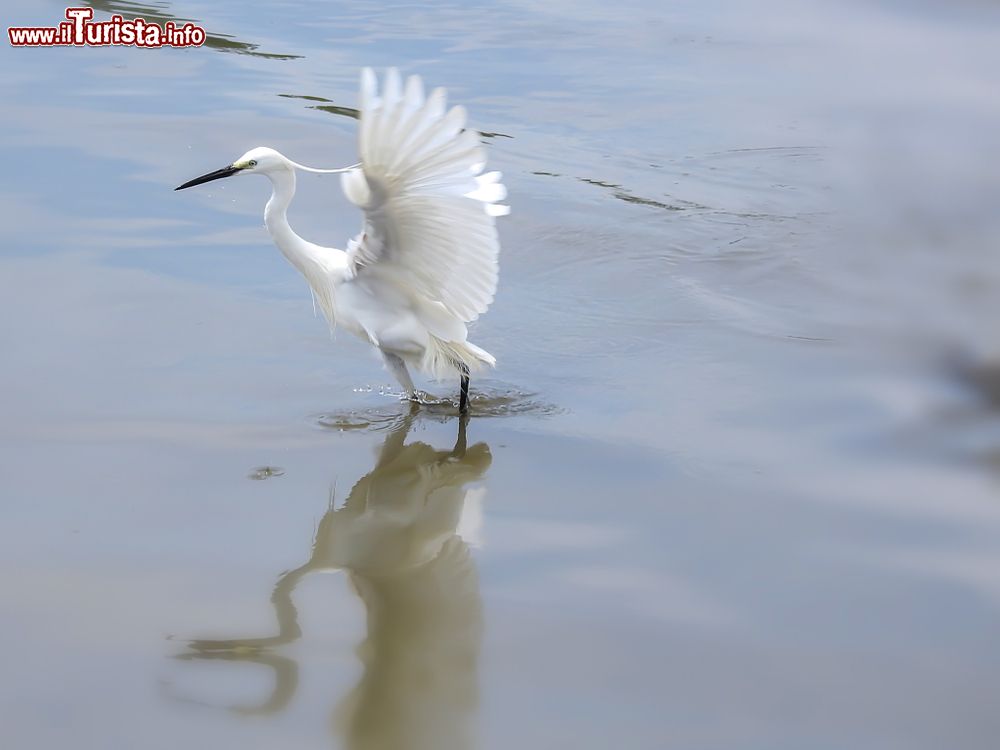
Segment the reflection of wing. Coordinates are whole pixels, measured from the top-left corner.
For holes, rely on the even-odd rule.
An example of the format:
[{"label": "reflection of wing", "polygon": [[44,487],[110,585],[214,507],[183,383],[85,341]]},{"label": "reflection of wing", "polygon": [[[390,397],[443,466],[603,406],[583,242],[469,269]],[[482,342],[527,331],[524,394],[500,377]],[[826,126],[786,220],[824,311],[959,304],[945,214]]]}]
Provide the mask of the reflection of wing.
[{"label": "reflection of wing", "polygon": [[465,494],[461,515],[456,528],[456,534],[464,540],[470,547],[480,547],[483,543],[483,501],[485,494],[485,489],[480,487],[467,490]]},{"label": "reflection of wing", "polygon": [[364,231],[348,245],[349,260],[356,275],[373,274],[389,279],[403,278],[429,300],[436,301],[465,323],[473,320],[488,308],[497,287],[497,259],[499,248],[494,217],[509,212],[509,207],[497,204],[507,196],[498,172],[482,174],[486,158],[475,131],[464,130],[465,110],[458,106],[445,113],[445,92],[438,88],[425,100],[420,79],[411,75],[403,91],[398,71],[389,69],[380,98],[374,73],[366,68],[361,78],[359,146],[362,168],[343,174],[342,181],[346,196],[365,212]]},{"label": "reflection of wing", "polygon": [[317,536],[317,553],[321,544],[324,550],[313,558],[328,567],[347,568],[361,575],[385,575],[423,564],[437,556],[443,544],[455,535],[463,517],[468,496],[474,494],[473,503],[479,502],[480,495],[464,486],[482,477],[492,460],[488,446],[482,443],[471,446],[457,458],[452,452],[436,450],[423,442],[414,442],[380,458],[379,466],[355,484],[342,508],[335,511],[322,539]]}]

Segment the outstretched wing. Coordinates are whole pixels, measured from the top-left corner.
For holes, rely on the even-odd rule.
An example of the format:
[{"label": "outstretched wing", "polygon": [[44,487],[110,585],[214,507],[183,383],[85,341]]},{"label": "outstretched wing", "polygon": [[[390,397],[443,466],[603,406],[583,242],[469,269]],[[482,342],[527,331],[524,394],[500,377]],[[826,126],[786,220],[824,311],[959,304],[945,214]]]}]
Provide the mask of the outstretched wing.
[{"label": "outstretched wing", "polygon": [[359,148],[362,168],[342,175],[342,184],[347,198],[365,211],[364,231],[348,244],[349,261],[356,275],[377,274],[403,282],[428,299],[437,301],[465,323],[473,320],[490,306],[497,286],[499,245],[494,217],[508,213],[510,207],[497,203],[507,197],[499,172],[482,173],[486,157],[476,131],[464,129],[466,113],[459,105],[445,113],[445,90],[436,88],[425,100],[420,77],[410,76],[403,90],[397,69],[389,69],[381,97],[373,70],[366,68],[361,76]]}]

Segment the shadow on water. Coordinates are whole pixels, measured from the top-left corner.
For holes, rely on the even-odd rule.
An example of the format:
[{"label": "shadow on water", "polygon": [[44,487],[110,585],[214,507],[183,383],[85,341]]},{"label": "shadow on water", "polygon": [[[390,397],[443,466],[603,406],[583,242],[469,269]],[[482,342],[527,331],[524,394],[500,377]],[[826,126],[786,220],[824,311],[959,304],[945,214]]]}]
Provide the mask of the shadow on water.
[{"label": "shadow on water", "polygon": [[[169,21],[181,25],[188,22],[199,23],[193,19],[175,16],[168,12],[169,4],[157,2],[148,3],[139,3],[128,0],[84,0],[81,7],[91,7],[97,11],[119,15],[128,20],[140,18],[151,23],[163,24]],[[259,45],[251,43],[239,41],[228,35],[212,33],[206,30],[205,46],[223,52],[228,52],[278,60],[288,60],[301,58],[301,55],[271,53],[258,51]]]},{"label": "shadow on water", "polygon": [[[709,207],[696,203],[677,199],[667,202],[637,195],[633,192],[619,184],[591,178],[581,177],[573,177],[580,182],[609,190],[614,198],[630,203],[647,206],[667,211],[705,210]],[[567,176],[560,173],[541,170],[537,170],[530,173],[536,176],[562,178]]]},{"label": "shadow on water", "polygon": [[1000,413],[1000,357],[990,357],[964,352],[955,352],[945,363],[946,369],[956,382],[965,387],[981,406],[982,412],[995,414]]},{"label": "shadow on water", "polygon": [[948,455],[955,461],[985,468],[995,476],[1000,474],[1000,358],[991,353],[951,348],[938,356],[935,366],[944,382],[948,384],[948,397],[942,399],[936,408],[927,410],[923,428],[915,431],[911,425],[907,438],[933,456]]},{"label": "shadow on water", "polygon": [[[278,94],[283,98],[296,99],[311,102],[306,108],[359,120],[360,112],[356,108],[338,105],[331,100],[319,96],[294,94]],[[492,139],[497,137],[510,139],[514,136],[500,132],[478,131],[481,138]]]},{"label": "shadow on water", "polygon": [[307,105],[307,108],[321,111],[353,119],[359,119],[361,113],[356,108],[338,105],[326,98],[312,95],[282,94],[278,94],[279,97],[293,99],[297,99],[314,103]]},{"label": "shadow on water", "polygon": [[477,670],[483,622],[477,570],[468,548],[480,535],[482,492],[464,486],[483,478],[493,459],[486,443],[467,446],[467,418],[460,419],[456,445],[441,451],[421,442],[404,442],[418,415],[414,408],[405,417],[397,416],[383,442],[374,468],[354,485],[340,509],[331,504],[318,525],[308,562],[280,576],[271,597],[278,625],[277,635],[254,638],[191,641],[178,659],[241,662],[267,666],[274,672],[274,687],[265,700],[254,705],[230,706],[232,712],[255,715],[279,712],[289,704],[298,689],[299,664],[278,650],[302,637],[293,595],[299,583],[312,572],[342,569],[346,571],[367,613],[367,635],[358,650],[364,673],[353,690],[336,704],[333,725],[347,747],[355,750],[390,747],[457,749],[472,746],[472,721],[477,702]]}]

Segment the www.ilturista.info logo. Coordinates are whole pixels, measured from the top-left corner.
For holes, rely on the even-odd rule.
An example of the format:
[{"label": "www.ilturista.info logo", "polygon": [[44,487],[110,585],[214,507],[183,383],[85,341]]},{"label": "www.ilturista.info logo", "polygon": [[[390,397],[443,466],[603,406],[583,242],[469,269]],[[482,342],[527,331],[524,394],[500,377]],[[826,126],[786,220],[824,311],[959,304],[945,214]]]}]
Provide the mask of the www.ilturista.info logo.
[{"label": "www.ilturista.info logo", "polygon": [[57,46],[107,46],[114,45],[144,47],[176,47],[201,46],[206,40],[205,29],[190,22],[179,25],[169,20],[162,25],[148,22],[141,18],[125,19],[119,15],[112,15],[110,20],[105,22],[93,22],[93,8],[72,7],[65,10],[66,21],[52,27],[8,27],[8,34],[11,45],[36,47]]}]

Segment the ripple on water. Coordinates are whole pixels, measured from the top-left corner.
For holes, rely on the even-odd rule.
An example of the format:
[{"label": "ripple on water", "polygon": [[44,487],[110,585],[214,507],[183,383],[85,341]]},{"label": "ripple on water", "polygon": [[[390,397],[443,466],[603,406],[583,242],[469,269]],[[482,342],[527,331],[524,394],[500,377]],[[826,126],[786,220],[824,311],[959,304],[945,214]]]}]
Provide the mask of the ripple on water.
[{"label": "ripple on water", "polygon": [[[444,421],[459,415],[459,397],[440,397],[421,391],[417,392],[417,403],[412,405],[397,392],[382,390],[380,394],[396,401],[390,405],[325,413],[312,416],[312,421],[321,428],[339,431],[380,431],[392,428],[408,408],[418,408],[421,416]],[[498,418],[514,416],[530,416],[545,417],[565,413],[563,408],[539,398],[538,394],[504,386],[485,384],[470,393],[469,416],[475,418]]]},{"label": "ripple on water", "polygon": [[[599,220],[582,220],[575,226],[539,224],[541,240],[523,260],[517,291],[523,318],[513,322],[520,330],[505,329],[508,336],[516,336],[522,352],[538,358],[624,357],[649,359],[676,347],[676,330],[716,326],[784,340],[790,336],[816,337],[821,306],[801,304],[813,291],[820,296],[829,288],[829,280],[813,272],[809,254],[823,251],[831,207],[823,182],[828,154],[822,147],[795,145],[744,149],[678,157],[660,165],[604,164],[607,174],[589,175],[534,170],[544,180],[562,185],[570,200],[577,201]],[[590,211],[590,199],[604,201],[605,210]],[[547,328],[540,330],[535,321],[545,319]],[[580,290],[597,290],[582,297]]]}]

